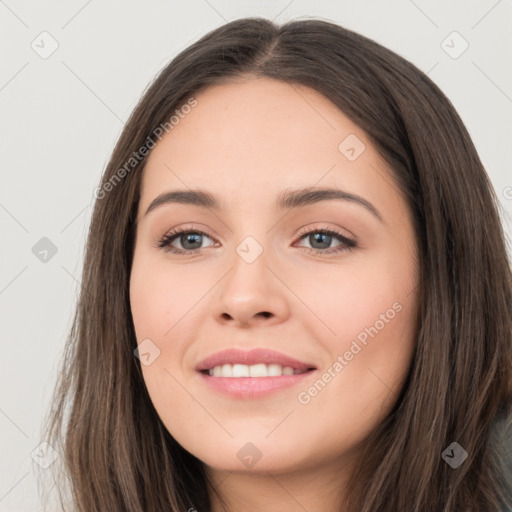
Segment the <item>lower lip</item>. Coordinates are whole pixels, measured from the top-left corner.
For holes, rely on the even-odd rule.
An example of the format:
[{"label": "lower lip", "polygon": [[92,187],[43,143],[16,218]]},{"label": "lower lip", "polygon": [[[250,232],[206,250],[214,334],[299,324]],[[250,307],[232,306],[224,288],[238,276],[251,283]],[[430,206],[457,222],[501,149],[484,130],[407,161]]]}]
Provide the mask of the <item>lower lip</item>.
[{"label": "lower lip", "polygon": [[265,396],[286,388],[292,387],[300,383],[306,378],[315,373],[314,369],[301,374],[291,375],[286,375],[275,377],[214,377],[203,373],[199,373],[209,387],[214,390],[234,398],[257,398]]}]

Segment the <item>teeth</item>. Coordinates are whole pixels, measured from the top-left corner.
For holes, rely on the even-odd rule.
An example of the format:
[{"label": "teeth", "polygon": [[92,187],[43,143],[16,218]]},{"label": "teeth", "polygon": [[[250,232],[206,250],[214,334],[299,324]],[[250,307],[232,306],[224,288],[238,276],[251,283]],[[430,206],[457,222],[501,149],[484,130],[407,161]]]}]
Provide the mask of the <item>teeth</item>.
[{"label": "teeth", "polygon": [[[249,367],[245,365],[239,364],[234,364],[232,367],[232,377],[248,377],[250,376]],[[224,369],[223,367],[223,371],[224,373]]]},{"label": "teeth", "polygon": [[261,363],[248,366],[249,365],[237,364],[228,364],[220,365],[208,370],[210,376],[219,377],[272,377],[276,376],[300,374],[306,372],[302,370],[294,370],[293,368],[276,364],[265,364]]}]

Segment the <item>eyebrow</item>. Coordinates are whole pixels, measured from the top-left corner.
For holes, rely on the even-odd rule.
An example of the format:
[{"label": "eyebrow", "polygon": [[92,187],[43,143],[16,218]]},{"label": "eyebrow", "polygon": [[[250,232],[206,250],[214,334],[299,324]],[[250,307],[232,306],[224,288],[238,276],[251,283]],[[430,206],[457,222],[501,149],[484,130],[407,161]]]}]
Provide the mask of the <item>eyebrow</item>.
[{"label": "eyebrow", "polygon": [[[382,215],[370,202],[359,196],[339,189],[331,188],[302,188],[304,189],[287,190],[278,197],[277,204],[278,210],[291,209],[305,206],[327,200],[341,200],[351,202],[360,205],[366,209],[382,222],[384,222]],[[217,211],[222,210],[219,201],[211,194],[205,191],[197,189],[191,189],[187,190],[178,190],[166,192],[158,196],[151,202],[144,215],[148,215],[151,211],[163,205],[171,203],[176,203],[192,205]]]}]

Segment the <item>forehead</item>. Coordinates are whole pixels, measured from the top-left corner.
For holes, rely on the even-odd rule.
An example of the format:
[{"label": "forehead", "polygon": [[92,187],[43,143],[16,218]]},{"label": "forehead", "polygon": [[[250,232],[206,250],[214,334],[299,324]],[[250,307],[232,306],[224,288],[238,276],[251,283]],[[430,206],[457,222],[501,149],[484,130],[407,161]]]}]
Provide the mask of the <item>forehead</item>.
[{"label": "forehead", "polygon": [[[382,172],[376,174],[375,169],[383,169],[384,165],[365,133],[329,100],[316,91],[307,87],[266,78],[257,78],[209,87],[193,97],[198,102],[156,145],[146,163],[143,178],[141,208],[147,207],[152,198],[167,189],[200,188],[207,189],[224,200],[242,204],[246,201],[258,201],[264,196],[273,200],[283,189],[316,186],[331,186],[365,193],[370,196],[382,193]],[[356,160],[349,160],[339,147],[348,136],[359,142],[364,150]]]},{"label": "forehead", "polygon": [[337,152],[338,139],[349,133],[357,133],[364,138],[364,133],[329,100],[314,90],[297,84],[288,84],[274,79],[256,78],[234,83],[212,86],[196,95],[197,106],[181,118],[153,152],[155,158],[164,152],[169,153],[172,149],[189,150],[188,158],[203,157],[192,150],[200,148],[219,158],[251,158],[259,160],[271,152],[272,156],[285,155],[287,160],[294,157],[300,158],[310,154],[317,158],[320,151]]}]

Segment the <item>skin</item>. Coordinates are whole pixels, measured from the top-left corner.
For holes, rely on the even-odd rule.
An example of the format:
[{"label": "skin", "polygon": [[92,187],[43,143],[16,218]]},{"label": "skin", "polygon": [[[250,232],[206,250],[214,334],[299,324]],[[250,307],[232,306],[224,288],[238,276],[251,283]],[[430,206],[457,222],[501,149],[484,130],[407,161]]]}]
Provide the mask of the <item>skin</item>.
[{"label": "skin", "polygon": [[[161,353],[149,366],[142,365],[144,380],[153,403],[166,428],[182,446],[202,461],[218,492],[230,503],[230,510],[258,511],[307,510],[311,512],[336,510],[344,494],[344,484],[366,437],[387,415],[395,403],[411,361],[417,326],[417,248],[409,207],[393,182],[390,170],[363,132],[327,99],[312,89],[265,78],[251,78],[208,88],[194,96],[199,103],[153,148],[144,171],[137,221],[136,242],[130,285],[132,314],[138,343],[149,338]],[[314,365],[319,369],[300,384],[257,399],[234,399],[209,389],[194,368],[201,359],[229,346],[245,350],[259,347],[270,348]],[[283,191],[303,187],[333,187],[361,196],[379,211],[382,221],[357,202],[328,200],[283,211],[276,209],[276,199]],[[163,204],[145,215],[148,206],[159,194],[176,189],[205,189],[219,199],[222,208],[219,212],[187,204]],[[338,373],[331,368],[363,330],[375,324],[396,303],[402,307],[350,361]],[[171,243],[175,248],[202,247],[199,251],[176,255],[157,246],[162,237],[176,227],[206,232],[187,245],[188,237],[178,237]],[[325,255],[342,244],[336,237],[322,242],[302,233],[316,233],[326,227],[358,242],[355,248]],[[264,251],[249,265],[235,250],[247,236],[253,237]],[[337,147],[351,133],[365,144],[365,150],[352,162]],[[306,391],[330,368],[335,377],[307,403],[300,403],[298,394]],[[236,455],[248,441],[255,445],[262,457],[249,468]],[[224,510],[212,493],[213,512]]]}]

